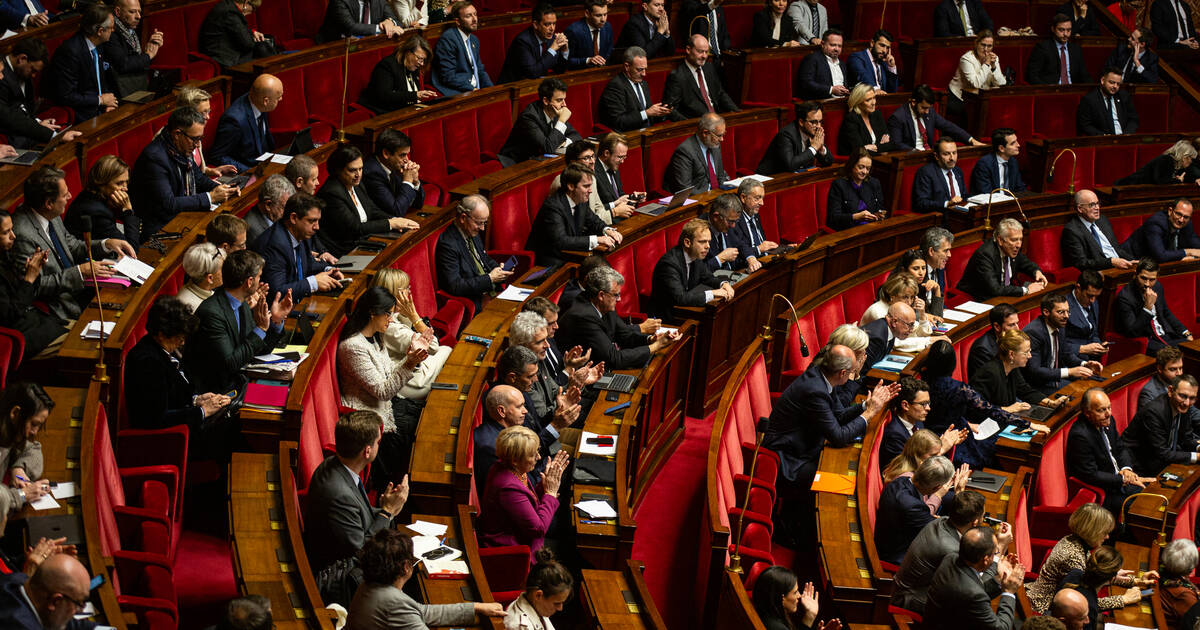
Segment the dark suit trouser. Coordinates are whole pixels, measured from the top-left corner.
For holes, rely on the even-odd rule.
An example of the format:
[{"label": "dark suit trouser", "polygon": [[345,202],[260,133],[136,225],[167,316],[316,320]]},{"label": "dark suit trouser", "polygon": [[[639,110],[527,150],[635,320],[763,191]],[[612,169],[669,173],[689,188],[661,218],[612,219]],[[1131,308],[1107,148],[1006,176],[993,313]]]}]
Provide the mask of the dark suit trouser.
[{"label": "dark suit trouser", "polygon": [[798,481],[790,481],[781,476],[776,483],[777,494],[775,512],[773,516],[774,538],[777,543],[796,549],[804,549],[813,548],[816,543],[815,514],[815,494],[811,489],[816,467],[815,463],[810,467],[806,467],[799,472]]},{"label": "dark suit trouser", "polygon": [[[1151,334],[1148,338],[1147,354],[1153,356],[1159,350],[1167,345],[1172,346],[1177,346],[1188,340],[1184,337],[1170,333],[1163,334],[1162,341],[1157,337]],[[1166,342],[1165,346],[1163,341]]]}]

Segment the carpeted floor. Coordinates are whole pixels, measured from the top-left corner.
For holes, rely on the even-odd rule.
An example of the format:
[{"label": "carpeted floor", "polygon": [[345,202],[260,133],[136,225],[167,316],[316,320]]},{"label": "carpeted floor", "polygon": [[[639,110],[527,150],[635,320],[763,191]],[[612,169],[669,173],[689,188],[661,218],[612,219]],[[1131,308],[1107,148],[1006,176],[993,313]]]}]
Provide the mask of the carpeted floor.
[{"label": "carpeted floor", "polygon": [[696,605],[694,580],[689,578],[697,575],[698,536],[704,505],[705,486],[704,481],[708,445],[713,421],[711,416],[703,420],[687,418],[684,436],[659,473],[634,517],[637,524],[632,557],[646,564],[645,580],[658,609],[669,627],[675,629],[693,628],[697,626],[701,609]]},{"label": "carpeted floor", "polygon": [[174,576],[181,621],[180,630],[205,628],[217,622],[226,602],[238,596],[230,554],[230,546],[225,538],[193,531],[185,530],[180,541],[177,553]]}]

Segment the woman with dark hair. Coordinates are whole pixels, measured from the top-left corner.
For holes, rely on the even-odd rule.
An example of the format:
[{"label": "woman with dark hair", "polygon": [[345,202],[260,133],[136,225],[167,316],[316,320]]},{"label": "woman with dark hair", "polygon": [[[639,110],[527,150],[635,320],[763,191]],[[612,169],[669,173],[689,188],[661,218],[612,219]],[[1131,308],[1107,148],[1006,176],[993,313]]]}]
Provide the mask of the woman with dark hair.
[{"label": "woman with dark hair", "polygon": [[[1111,546],[1104,545],[1095,549],[1088,558],[1083,568],[1074,568],[1066,574],[1059,585],[1060,589],[1072,588],[1081,593],[1088,602],[1088,621],[1083,625],[1083,630],[1094,630],[1097,626],[1096,622],[1101,618],[1101,612],[1098,594],[1099,590],[1109,585],[1122,569],[1123,563],[1123,555]],[[1119,596],[1121,602],[1127,606],[1141,601],[1140,588],[1127,588],[1123,594]]]},{"label": "woman with dark hair", "polygon": [[54,354],[65,339],[68,329],[65,322],[54,315],[43,311],[35,306],[39,276],[50,252],[39,247],[23,261],[14,260],[11,251],[16,241],[12,216],[7,213],[0,213],[0,320],[4,326],[20,331],[25,339],[25,356],[31,358]]},{"label": "woman with dark hair", "polygon": [[207,453],[209,446],[215,446],[224,439],[216,436],[202,438],[201,434],[217,429],[212,420],[230,401],[230,397],[222,393],[209,392],[194,396],[194,388],[181,369],[181,352],[187,339],[198,327],[199,320],[188,305],[174,296],[160,296],[150,307],[145,325],[146,333],[131,350],[123,364],[125,369],[123,382],[125,402],[129,423],[132,428],[150,430],[186,424],[192,433],[189,448],[193,454]]},{"label": "woman with dark hair", "polygon": [[82,238],[84,232],[83,217],[91,217],[91,238],[96,239],[116,238],[125,240],[136,249],[140,243],[140,219],[135,213],[128,193],[129,181],[129,166],[116,155],[104,155],[99,158],[89,171],[85,190],[73,201],[64,218],[64,222],[70,233],[78,238]]},{"label": "woman with dark hair", "polygon": [[833,230],[844,230],[859,225],[882,220],[886,217],[887,210],[884,206],[882,188],[878,179],[871,176],[872,158],[865,148],[854,149],[842,170],[842,176],[832,181],[827,197],[827,210],[826,225]]},{"label": "woman with dark hair", "polygon": [[944,300],[940,286],[935,278],[929,272],[928,264],[920,250],[915,248],[903,252],[892,272],[892,276],[901,272],[908,272],[918,281],[918,289],[917,298],[924,302],[926,314],[935,322],[943,321],[940,315],[944,309]]},{"label": "woman with dark hair", "polygon": [[753,15],[750,47],[776,47],[780,46],[789,47],[799,45],[797,32],[791,19],[785,15],[789,3],[788,0],[767,0],[764,9]]},{"label": "woman with dark hair", "polygon": [[380,531],[366,541],[358,556],[364,580],[355,593],[348,610],[346,630],[427,630],[429,626],[469,625],[476,623],[476,616],[499,617],[505,613],[499,603],[463,603],[436,605],[421,604],[402,591],[403,586],[413,575],[418,560],[413,553],[413,543],[409,536],[394,529],[388,528]]},{"label": "woman with dark hair", "polygon": [[369,81],[359,98],[359,103],[376,114],[387,113],[423,101],[439,97],[438,92],[425,88],[421,76],[423,71],[428,67],[432,54],[431,46],[420,34],[412,36],[396,47],[393,54],[382,58],[372,70]]},{"label": "woman with dark hair", "polygon": [[37,383],[17,382],[9,385],[0,400],[0,476],[8,475],[9,482],[0,492],[5,494],[11,509],[19,509],[24,503],[34,501],[49,491],[49,480],[40,479],[44,468],[43,454],[40,443],[34,439],[46,423],[50,412],[56,404]]},{"label": "woman with dark hair", "polygon": [[428,355],[428,345],[421,335],[412,339],[403,363],[393,362],[381,339],[381,334],[389,328],[396,303],[394,295],[383,287],[376,286],[368,289],[359,297],[351,314],[341,332],[337,358],[337,365],[342,405],[358,410],[374,411],[383,421],[383,434],[380,444],[380,455],[374,462],[371,476],[373,485],[378,488],[385,487],[388,482],[398,482],[406,471],[416,426],[411,422],[402,427],[397,425],[395,399],[411,377],[414,370]]},{"label": "woman with dark hair", "polygon": [[535,563],[527,577],[525,591],[509,605],[504,616],[505,630],[555,630],[549,618],[563,609],[563,604],[570,596],[574,582],[572,575],[565,567],[556,561],[553,552],[543,547],[534,554]]},{"label": "woman with dark hair", "polygon": [[[952,344],[940,339],[929,348],[922,371],[922,379],[930,385],[930,398],[934,403],[929,410],[924,426],[939,436],[952,426],[959,430],[970,428],[967,439],[954,452],[955,464],[968,463],[972,469],[978,470],[991,464],[998,433],[985,440],[977,440],[974,433],[978,428],[978,424],[989,418],[993,419],[1002,427],[1009,423],[1023,429],[1031,426],[1029,422],[990,403],[970,386],[952,377],[958,360]],[[1036,429],[1049,431],[1044,425],[1032,425]]]},{"label": "woman with dark hair", "polygon": [[370,198],[365,188],[361,186],[364,162],[362,152],[352,145],[344,144],[334,150],[327,162],[329,177],[316,195],[327,203],[321,220],[321,239],[333,255],[341,257],[353,249],[355,242],[372,234],[419,227],[417,223],[404,217],[392,217],[377,207]]},{"label": "woman with dark hair", "polygon": [[753,603],[761,621],[767,630],[795,630],[797,626],[790,617],[802,609],[801,628],[825,630],[837,630],[842,627],[840,621],[836,619],[817,624],[816,619],[819,611],[817,594],[812,583],[806,583],[803,591],[800,590],[797,576],[790,570],[781,566],[772,566],[761,573],[754,584],[753,595]]}]

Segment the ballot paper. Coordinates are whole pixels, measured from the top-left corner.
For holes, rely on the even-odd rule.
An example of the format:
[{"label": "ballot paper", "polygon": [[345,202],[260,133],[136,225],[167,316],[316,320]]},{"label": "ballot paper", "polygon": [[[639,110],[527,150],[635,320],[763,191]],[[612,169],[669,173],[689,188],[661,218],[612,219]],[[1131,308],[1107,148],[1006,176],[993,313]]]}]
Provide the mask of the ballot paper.
[{"label": "ballot paper", "polygon": [[456,578],[470,575],[470,571],[466,562],[462,560],[448,560],[439,559],[434,561],[424,561],[424,565],[429,576],[434,579],[443,578]]},{"label": "ballot paper", "polygon": [[533,289],[518,287],[514,285],[510,285],[495,297],[504,300],[518,302],[523,302],[533,293]]},{"label": "ballot paper", "polygon": [[672,327],[660,326],[655,332],[656,334],[661,335],[678,333],[678,328]]},{"label": "ballot paper", "polygon": [[445,535],[448,529],[447,525],[419,520],[405,527],[423,536],[439,537]]},{"label": "ballot paper", "polygon": [[574,505],[592,518],[599,519],[608,519],[617,517],[617,513],[607,501],[599,500],[591,500],[587,501],[582,501]]},{"label": "ballot paper", "polygon": [[[101,323],[97,320],[93,320],[88,323],[81,335],[84,340],[97,340],[101,339]],[[106,338],[111,335],[116,325],[116,321],[108,321],[103,323],[103,336]]]},{"label": "ballot paper", "polygon": [[995,435],[1000,432],[1001,428],[993,419],[988,418],[979,424],[979,429],[975,432],[974,437],[976,441],[980,441],[985,440]]},{"label": "ballot paper", "polygon": [[970,206],[979,205],[987,205],[990,198],[990,203],[995,204],[1014,200],[1015,198],[1003,192],[989,193],[982,193],[968,197],[966,205]]},{"label": "ballot paper", "polygon": [[60,504],[50,494],[46,494],[29,504],[36,510],[45,510],[56,509],[60,507]]},{"label": "ballot paper", "polygon": [[726,181],[724,186],[727,188],[736,188],[745,180],[752,180],[764,183],[773,179],[772,177],[758,174],[752,174],[739,178]]},{"label": "ballot paper", "polygon": [[968,301],[956,306],[956,309],[974,314],[978,314],[986,312],[994,308],[994,305],[986,304],[973,301]]},{"label": "ballot paper", "polygon": [[972,316],[971,314],[951,309],[944,309],[942,316],[944,319],[956,322],[963,322],[969,320]]},{"label": "ballot paper", "polygon": [[256,161],[263,162],[271,162],[279,164],[288,164],[293,157],[288,155],[269,152],[266,152],[256,158]]},{"label": "ballot paper", "polygon": [[[616,452],[618,435],[602,435],[586,431],[582,431],[579,446],[579,453],[582,454],[602,456],[615,456]],[[601,437],[611,438],[611,445],[592,444],[588,443],[589,439]]]},{"label": "ballot paper", "polygon": [[154,267],[129,256],[124,256],[114,263],[114,269],[130,279],[143,285],[154,272]]},{"label": "ballot paper", "polygon": [[74,482],[61,482],[51,489],[51,494],[56,499],[66,499],[77,495],[77,490]]}]

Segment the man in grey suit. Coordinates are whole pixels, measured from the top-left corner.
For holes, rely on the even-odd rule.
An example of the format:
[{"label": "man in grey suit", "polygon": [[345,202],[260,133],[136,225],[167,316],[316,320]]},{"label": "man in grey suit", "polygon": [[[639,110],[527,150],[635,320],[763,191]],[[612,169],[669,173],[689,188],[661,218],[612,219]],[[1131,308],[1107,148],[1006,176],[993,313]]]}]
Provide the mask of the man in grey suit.
[{"label": "man in grey suit", "polygon": [[[964,630],[1017,630],[1022,622],[1016,615],[1016,593],[1022,588],[1025,569],[1019,562],[1014,564],[1003,557],[999,559],[994,577],[983,575],[992,565],[995,554],[995,537],[990,527],[981,526],[970,529],[963,534],[957,553],[950,553],[943,560],[934,575],[930,585],[924,617],[924,627],[935,628],[955,627]],[[990,601],[1000,595],[999,605],[994,613]]]},{"label": "man in grey suit", "polygon": [[308,498],[304,515],[305,531],[305,547],[313,573],[318,576],[336,562],[354,556],[362,547],[368,537],[389,526],[405,505],[409,492],[407,475],[396,484],[389,483],[379,498],[380,507],[371,506],[361,475],[363,471],[379,454],[382,419],[373,411],[355,411],[340,418],[335,427],[335,454],[327,458],[314,470],[308,489]]},{"label": "man in grey suit", "polygon": [[247,242],[253,244],[261,234],[283,217],[284,208],[287,201],[296,191],[295,187],[284,175],[277,173],[268,177],[259,188],[258,197],[258,203],[246,214],[245,219],[247,230],[246,238]]},{"label": "man in grey suit", "polygon": [[[969,489],[955,494],[948,515],[940,517],[924,527],[909,547],[895,579],[895,589],[891,601],[892,605],[920,614],[924,612],[930,583],[943,558],[958,549],[963,533],[979,525],[984,515],[985,499],[979,492]],[[1003,556],[1012,540],[1012,528],[1007,524],[1002,524],[1000,532],[996,537],[996,553]],[[983,574],[988,577],[995,576],[996,565],[992,564]]]},{"label": "man in grey suit", "polygon": [[[66,184],[64,171],[50,166],[43,166],[32,173],[23,184],[24,204],[13,213],[13,227],[16,240],[10,260],[15,273],[23,275],[26,258],[46,250],[49,254],[37,283],[37,298],[46,302],[55,316],[65,320],[76,320],[81,313],[85,278],[91,278],[94,271],[97,278],[108,278],[113,275],[112,260],[102,260],[112,254],[136,257],[134,249],[128,242],[117,238],[93,239],[89,244],[77,239],[67,231],[61,218],[72,196]],[[89,247],[96,262],[87,262]]]},{"label": "man in grey suit", "polygon": [[693,187],[693,194],[718,189],[729,179],[723,168],[720,147],[726,133],[726,123],[722,117],[714,113],[707,113],[700,117],[697,134],[683,141],[674,151],[667,167],[663,185],[666,192],[673,193],[688,187]]},{"label": "man in grey suit", "polygon": [[791,2],[786,11],[786,17],[791,20],[797,34],[797,41],[811,45],[819,45],[821,41],[821,36],[829,27],[827,9],[816,0],[796,0]]}]

